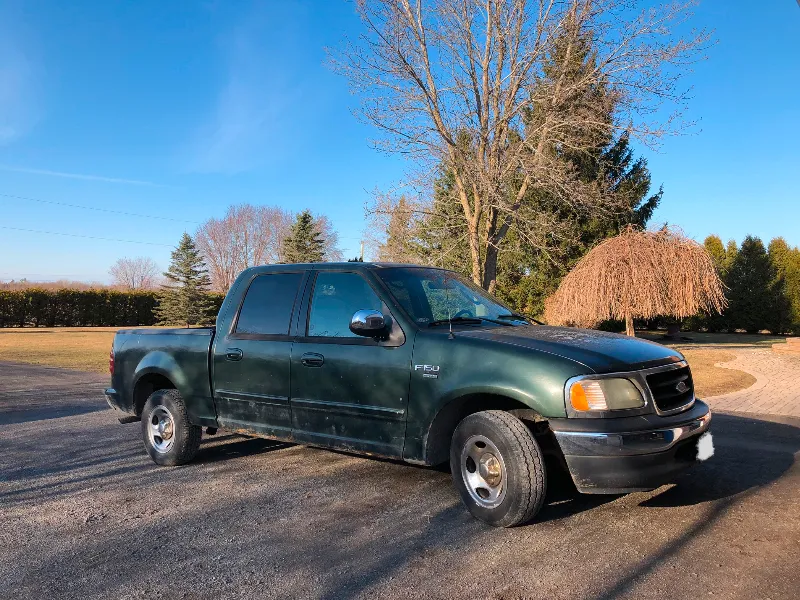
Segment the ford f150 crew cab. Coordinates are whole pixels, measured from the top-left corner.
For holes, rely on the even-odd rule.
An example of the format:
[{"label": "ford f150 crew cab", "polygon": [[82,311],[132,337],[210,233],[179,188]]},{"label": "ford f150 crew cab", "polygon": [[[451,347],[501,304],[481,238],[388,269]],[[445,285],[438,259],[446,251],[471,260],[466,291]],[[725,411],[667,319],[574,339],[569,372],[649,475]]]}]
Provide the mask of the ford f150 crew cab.
[{"label": "ford f150 crew cab", "polygon": [[370,263],[272,265],[246,269],[233,284],[218,314],[215,328],[120,330],[115,337],[111,357],[112,387],[105,392],[109,405],[122,413],[120,421],[139,421],[147,453],[161,466],[190,462],[199,449],[203,427],[208,435],[221,428],[274,439],[398,459],[422,466],[449,462],[455,486],[472,515],[496,526],[511,526],[530,520],[543,504],[547,480],[544,456],[549,455],[567,469],[580,493],[619,493],[652,489],[668,482],[698,459],[698,447],[709,447],[710,408],[695,397],[690,368],[680,353],[655,343],[604,332],[543,326],[515,313],[456,273],[428,267]]}]

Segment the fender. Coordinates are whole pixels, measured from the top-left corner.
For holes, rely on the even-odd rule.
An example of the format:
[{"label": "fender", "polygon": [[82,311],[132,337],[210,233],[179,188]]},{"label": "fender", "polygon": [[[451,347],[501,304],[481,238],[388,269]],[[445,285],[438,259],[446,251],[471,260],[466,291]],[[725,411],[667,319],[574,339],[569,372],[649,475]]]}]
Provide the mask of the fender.
[{"label": "fender", "polygon": [[170,380],[185,398],[189,387],[185,372],[178,364],[172,356],[163,351],[154,351],[145,355],[140,361],[134,371],[133,384],[134,390],[140,379],[145,375],[156,373],[163,376]]}]

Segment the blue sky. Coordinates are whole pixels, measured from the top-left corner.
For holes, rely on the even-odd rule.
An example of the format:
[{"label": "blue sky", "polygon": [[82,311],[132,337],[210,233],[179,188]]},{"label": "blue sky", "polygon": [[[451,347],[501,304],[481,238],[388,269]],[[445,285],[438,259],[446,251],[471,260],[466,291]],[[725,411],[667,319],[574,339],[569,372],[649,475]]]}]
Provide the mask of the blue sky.
[{"label": "blue sky", "polygon": [[[400,159],[371,150],[369,140],[375,133],[350,114],[355,104],[345,81],[325,67],[325,49],[358,32],[359,23],[351,3],[335,0],[240,2],[173,2],[0,0],[0,278],[107,280],[108,267],[121,256],[149,256],[166,268],[170,249],[185,229],[191,232],[206,218],[223,214],[230,203],[276,204],[296,211],[305,208],[330,215],[347,255],[356,255],[364,226],[364,207],[376,188],[387,189],[401,181],[408,168]],[[656,186],[663,184],[666,195],[653,221],[678,225],[699,241],[711,232],[740,241],[745,235],[784,236],[792,245],[800,245],[800,145],[800,8],[795,0],[745,1],[704,0],[696,12],[694,26],[715,29],[716,44],[688,80],[695,87],[688,117],[699,122],[693,133],[667,140],[657,153],[643,148]],[[89,238],[113,238],[147,243],[127,243]],[[119,212],[163,216],[154,220]],[[64,203],[120,212],[79,209]]]}]

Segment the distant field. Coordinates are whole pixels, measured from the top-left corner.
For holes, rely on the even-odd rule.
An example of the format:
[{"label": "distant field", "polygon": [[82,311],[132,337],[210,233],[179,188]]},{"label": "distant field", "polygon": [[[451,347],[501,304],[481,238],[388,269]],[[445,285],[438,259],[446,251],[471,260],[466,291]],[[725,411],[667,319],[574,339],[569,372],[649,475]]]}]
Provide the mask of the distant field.
[{"label": "distant field", "polygon": [[114,334],[120,328],[112,327],[99,327],[95,328],[48,328],[0,329],[0,361],[10,361],[61,367],[80,370],[108,373],[108,360]]},{"label": "distant field", "polygon": [[[13,361],[104,373],[108,373],[108,359],[114,333],[120,328],[48,328],[0,329],[0,361]],[[680,348],[690,362],[699,397],[709,397],[749,387],[756,380],[750,375],[741,371],[714,367],[715,363],[725,362],[734,359],[734,354],[717,348],[705,348],[704,345],[718,345],[726,347],[767,345],[783,339],[770,336],[739,334],[684,334],[693,338],[692,342],[683,341],[668,344]],[[658,335],[651,335],[645,336],[654,340]]]}]

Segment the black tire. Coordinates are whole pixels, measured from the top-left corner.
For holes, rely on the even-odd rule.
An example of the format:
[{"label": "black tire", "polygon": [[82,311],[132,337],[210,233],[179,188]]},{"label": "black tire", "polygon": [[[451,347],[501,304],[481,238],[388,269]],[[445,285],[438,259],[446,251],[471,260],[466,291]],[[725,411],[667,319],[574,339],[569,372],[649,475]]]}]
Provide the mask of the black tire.
[{"label": "black tire", "polygon": [[[157,464],[167,466],[173,466],[185,464],[191,461],[198,451],[201,442],[202,428],[189,422],[188,415],[185,403],[179,392],[173,389],[156,390],[148,399],[142,412],[141,423],[141,429],[145,447],[152,460]],[[151,428],[155,430],[160,417],[167,416],[172,419],[160,419],[165,423],[172,422],[172,427],[166,429],[163,433],[169,433],[169,438],[151,435]]]},{"label": "black tire", "polygon": [[[522,421],[507,412],[491,410],[476,413],[465,417],[456,428],[451,441],[450,460],[453,481],[464,503],[473,516],[491,525],[499,527],[512,527],[530,521],[540,510],[546,494],[546,473],[542,452],[533,434]],[[493,487],[488,486],[475,488],[465,480],[467,473],[481,472],[472,459],[470,449],[484,453],[482,460],[492,461],[494,456],[492,452],[496,449],[500,455],[498,462],[502,468],[500,483]],[[496,448],[490,447],[480,438],[484,438]],[[467,457],[462,472],[462,458]],[[497,498],[490,497],[488,492],[497,494]],[[491,502],[497,502],[492,506],[487,506]]]}]

